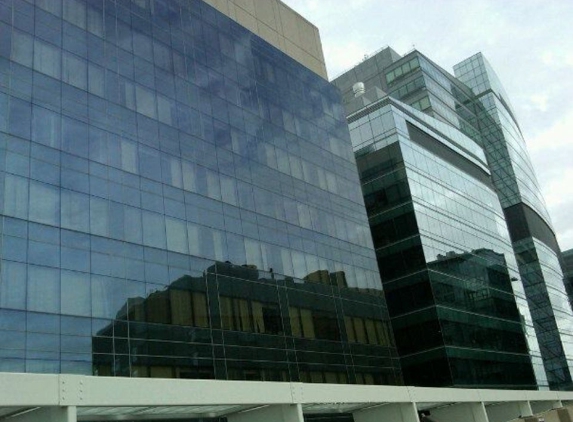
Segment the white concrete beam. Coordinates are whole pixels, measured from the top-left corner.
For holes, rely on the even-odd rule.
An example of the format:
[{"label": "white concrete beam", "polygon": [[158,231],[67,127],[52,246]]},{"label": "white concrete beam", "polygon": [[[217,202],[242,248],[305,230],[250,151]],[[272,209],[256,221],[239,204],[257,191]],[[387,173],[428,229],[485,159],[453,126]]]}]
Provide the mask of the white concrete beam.
[{"label": "white concrete beam", "polygon": [[77,422],[77,412],[75,406],[59,407],[50,406],[52,407],[42,407],[11,416],[10,415],[9,422]]},{"label": "white concrete beam", "polygon": [[533,414],[531,406],[528,401],[518,401],[520,402],[497,403],[489,405],[486,405],[486,411],[490,422],[506,422],[521,417],[530,416]]},{"label": "white concrete beam", "polygon": [[435,420],[441,422],[489,422],[487,413],[483,402],[474,402],[472,403],[459,403],[449,406],[438,408],[430,409],[430,417]]},{"label": "white concrete beam", "polygon": [[302,410],[300,403],[295,405],[271,405],[229,415],[227,415],[228,422],[266,422],[270,421],[277,422],[304,422]]},{"label": "white concrete beam", "polygon": [[23,407],[46,406],[55,406],[59,405],[59,376],[50,374],[29,374],[7,373],[0,373],[0,406]]},{"label": "white concrete beam", "polygon": [[354,422],[379,422],[383,421],[402,422],[420,422],[418,416],[416,407],[414,403],[394,403],[375,407],[357,411],[353,413]]}]

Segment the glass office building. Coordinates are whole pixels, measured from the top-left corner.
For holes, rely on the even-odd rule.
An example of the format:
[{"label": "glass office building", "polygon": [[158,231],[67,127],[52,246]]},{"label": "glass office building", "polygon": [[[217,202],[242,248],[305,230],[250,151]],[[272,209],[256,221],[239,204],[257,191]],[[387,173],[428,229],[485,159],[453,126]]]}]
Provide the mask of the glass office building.
[{"label": "glass office building", "polygon": [[[341,89],[346,105],[353,103],[352,83],[363,81],[367,90],[377,86],[389,95],[446,124],[450,131],[456,131],[474,141],[484,152],[490,181],[499,199],[510,236],[515,257],[507,263],[517,262],[519,274],[512,276],[516,300],[525,318],[525,326],[529,338],[537,337],[539,349],[530,349],[540,387],[569,388],[571,384],[570,368],[573,363],[571,350],[573,329],[573,314],[568,300],[558,259],[559,249],[523,138],[506,94],[493,70],[480,53],[455,66],[455,77],[415,50],[401,57],[390,48],[386,48],[333,81]],[[543,360],[543,372],[540,367],[539,352]]]},{"label": "glass office building", "polygon": [[518,276],[518,269],[502,210],[492,183],[484,152],[476,142],[444,123],[389,97],[385,97],[373,101],[348,117],[377,257],[406,385],[533,389],[545,382],[537,341],[532,328],[531,318]]},{"label": "glass office building", "polygon": [[338,90],[321,77],[201,0],[137,0],[120,2],[96,0],[10,0],[0,2],[0,192],[1,198],[0,371],[97,374],[121,376],[275,380],[344,383],[401,383],[401,376],[345,118]]},{"label": "glass office building", "polygon": [[476,96],[478,117],[484,146],[492,169],[492,176],[505,213],[523,281],[538,334],[541,348],[550,385],[555,387],[572,388],[571,372],[573,368],[573,313],[563,281],[563,273],[559,263],[560,251],[554,232],[524,140],[509,100],[495,72],[482,54],[478,53],[453,67],[456,77],[470,87]]}]

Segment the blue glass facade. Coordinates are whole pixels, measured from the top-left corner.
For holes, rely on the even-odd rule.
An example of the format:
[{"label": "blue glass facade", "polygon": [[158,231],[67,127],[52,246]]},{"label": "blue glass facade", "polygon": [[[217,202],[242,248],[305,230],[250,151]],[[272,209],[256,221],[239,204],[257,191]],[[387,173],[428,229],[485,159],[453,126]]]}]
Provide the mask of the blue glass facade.
[{"label": "blue glass facade", "polygon": [[316,382],[399,383],[401,378],[343,109],[335,87],[201,1],[8,0],[0,3],[0,187],[1,200],[0,371],[93,373],[102,375],[291,380]]}]

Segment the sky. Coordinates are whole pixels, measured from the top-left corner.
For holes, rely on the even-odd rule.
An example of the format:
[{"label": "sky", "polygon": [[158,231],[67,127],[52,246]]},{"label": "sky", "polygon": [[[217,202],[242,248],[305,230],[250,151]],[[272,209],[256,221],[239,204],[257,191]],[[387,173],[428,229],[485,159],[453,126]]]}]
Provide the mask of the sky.
[{"label": "sky", "polygon": [[573,249],[573,1],[569,0],[371,0],[282,0],[319,28],[329,77],[336,77],[382,47],[389,46],[402,55],[415,48],[452,73],[455,64],[481,50],[497,73],[512,103],[529,150],[556,232],[562,250]]}]

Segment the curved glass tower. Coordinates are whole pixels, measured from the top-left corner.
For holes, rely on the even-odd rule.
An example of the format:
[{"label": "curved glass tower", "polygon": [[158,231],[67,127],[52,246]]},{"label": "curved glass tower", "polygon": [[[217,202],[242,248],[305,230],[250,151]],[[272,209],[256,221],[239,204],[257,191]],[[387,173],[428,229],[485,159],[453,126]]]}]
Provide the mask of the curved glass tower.
[{"label": "curved glass tower", "polygon": [[29,1],[11,0],[0,3],[0,202],[1,206],[0,371],[68,373],[152,377],[282,380],[342,383],[401,383],[401,377],[347,128],[338,91],[321,77],[201,0],[139,0],[116,2],[99,0]]}]

